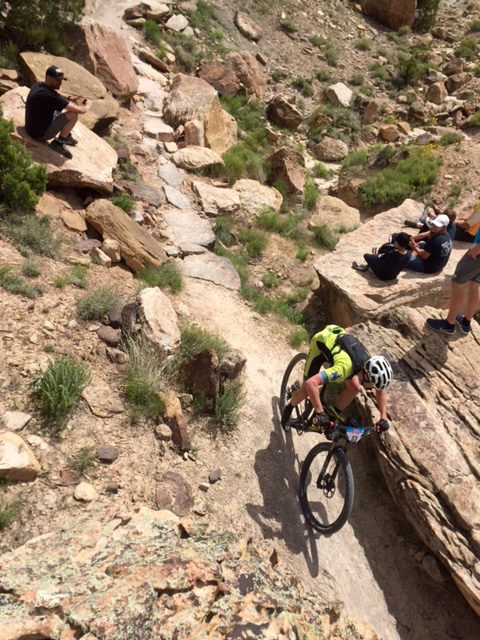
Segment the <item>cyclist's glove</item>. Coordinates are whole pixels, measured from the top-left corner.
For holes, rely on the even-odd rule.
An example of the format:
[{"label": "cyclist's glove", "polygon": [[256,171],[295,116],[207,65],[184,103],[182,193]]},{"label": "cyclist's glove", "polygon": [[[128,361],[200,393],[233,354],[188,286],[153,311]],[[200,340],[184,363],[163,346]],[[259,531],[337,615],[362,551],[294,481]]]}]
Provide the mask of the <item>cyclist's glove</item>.
[{"label": "cyclist's glove", "polygon": [[381,433],[388,430],[390,425],[389,426],[389,422],[385,419],[381,419],[375,425],[377,433]]},{"label": "cyclist's glove", "polygon": [[322,413],[314,415],[312,422],[315,426],[327,427],[329,426],[331,421],[328,415],[324,412],[322,412]]}]

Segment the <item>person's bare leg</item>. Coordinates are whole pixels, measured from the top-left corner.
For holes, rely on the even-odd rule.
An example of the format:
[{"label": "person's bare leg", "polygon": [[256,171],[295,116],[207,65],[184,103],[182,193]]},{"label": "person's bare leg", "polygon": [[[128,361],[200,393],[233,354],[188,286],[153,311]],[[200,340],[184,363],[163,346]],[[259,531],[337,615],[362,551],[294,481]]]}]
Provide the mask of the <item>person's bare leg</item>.
[{"label": "person's bare leg", "polygon": [[351,379],[346,381],[344,389],[338,398],[336,404],[336,408],[340,411],[342,411],[349,405],[360,390],[361,386],[357,376],[355,376]]},{"label": "person's bare leg", "polygon": [[480,306],[480,283],[474,281],[470,281],[468,285],[467,296],[467,302],[464,316],[466,320],[471,321],[475,312]]},{"label": "person's bare leg", "polygon": [[66,117],[68,118],[68,122],[61,131],[60,134],[61,137],[65,138],[70,134],[78,120],[78,114],[71,112],[65,112]]},{"label": "person's bare leg", "polygon": [[451,291],[448,314],[446,319],[450,324],[454,325],[456,321],[456,317],[460,310],[462,306],[464,295],[464,284],[459,284],[453,281],[452,280],[451,287]]}]

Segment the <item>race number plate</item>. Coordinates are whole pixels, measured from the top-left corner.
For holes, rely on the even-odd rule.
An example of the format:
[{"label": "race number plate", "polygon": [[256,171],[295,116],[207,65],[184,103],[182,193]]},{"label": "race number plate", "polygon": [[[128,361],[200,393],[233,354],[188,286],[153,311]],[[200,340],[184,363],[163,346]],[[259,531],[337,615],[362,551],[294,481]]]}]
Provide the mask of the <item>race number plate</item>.
[{"label": "race number plate", "polygon": [[361,439],[364,434],[365,430],[364,428],[356,427],[350,427],[346,429],[346,433],[347,439],[351,442],[357,442]]}]

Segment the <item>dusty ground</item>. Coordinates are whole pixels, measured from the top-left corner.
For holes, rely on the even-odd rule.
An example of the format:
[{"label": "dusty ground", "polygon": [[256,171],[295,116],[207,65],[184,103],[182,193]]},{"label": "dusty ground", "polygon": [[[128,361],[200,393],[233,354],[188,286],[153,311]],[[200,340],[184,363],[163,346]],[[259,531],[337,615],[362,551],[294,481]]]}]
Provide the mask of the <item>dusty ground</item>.
[{"label": "dusty ground", "polygon": [[[122,508],[138,503],[154,506],[154,487],[163,472],[174,467],[191,482],[198,502],[206,500],[207,517],[214,527],[232,529],[240,535],[263,541],[277,551],[281,562],[299,576],[307,587],[321,598],[342,600],[351,614],[371,623],[385,640],[476,640],[480,634],[479,622],[452,583],[435,584],[421,569],[413,554],[423,548],[413,532],[394,507],[367,442],[351,452],[357,490],[354,509],[347,526],[330,538],[314,535],[305,527],[297,498],[299,466],[318,436],[284,435],[279,426],[278,395],[282,374],[293,353],[287,345],[288,328],[275,319],[258,316],[232,292],[191,279],[183,292],[172,300],[180,316],[215,331],[246,356],[245,386],[248,397],[239,427],[229,436],[210,437],[198,424],[192,431],[195,459],[184,459],[169,451],[162,457],[151,425],[131,426],[125,416],[107,419],[94,418],[82,403],[65,438],[59,442],[47,440],[47,450],[35,450],[45,471],[34,485],[9,487],[4,490],[8,498],[18,496],[22,505],[21,519],[1,536],[0,550],[11,548],[38,534],[61,526],[63,509],[74,510],[81,515],[113,503]],[[0,374],[3,408],[28,409],[28,382],[48,358],[44,345],[54,343],[57,349],[89,357],[94,377],[104,379],[114,392],[119,391],[123,372],[109,363],[102,345],[84,325],[69,331],[66,324],[75,316],[74,303],[81,292],[70,287],[60,292],[51,285],[54,275],[65,268],[65,264],[41,259],[50,286],[36,305],[0,291],[0,320],[2,355]],[[88,475],[101,496],[87,507],[74,502],[71,487],[58,486],[60,472],[81,447],[111,444],[120,450],[119,460],[110,467],[99,466]],[[107,271],[93,265],[90,278],[97,285],[113,279],[129,301],[134,295],[135,285],[129,272],[117,268]],[[286,64],[300,44],[266,24],[272,46],[284,45],[280,55],[273,48],[269,58]],[[97,0],[95,17],[120,28],[122,10],[133,2]],[[223,477],[205,496],[196,489],[219,466]],[[268,258],[278,269],[277,258],[286,248],[279,244]],[[215,3],[224,12],[233,14],[234,2]],[[309,13],[303,14],[304,33],[308,32]],[[320,3],[328,13],[334,11],[333,3]],[[55,326],[53,333],[44,327],[46,319]],[[458,165],[455,159],[447,161],[450,171]],[[155,181],[147,167],[143,177]],[[66,247],[61,257],[66,262],[70,251]],[[35,422],[26,430],[37,433]],[[280,267],[288,272],[289,262]],[[127,35],[138,37],[129,29]]]}]

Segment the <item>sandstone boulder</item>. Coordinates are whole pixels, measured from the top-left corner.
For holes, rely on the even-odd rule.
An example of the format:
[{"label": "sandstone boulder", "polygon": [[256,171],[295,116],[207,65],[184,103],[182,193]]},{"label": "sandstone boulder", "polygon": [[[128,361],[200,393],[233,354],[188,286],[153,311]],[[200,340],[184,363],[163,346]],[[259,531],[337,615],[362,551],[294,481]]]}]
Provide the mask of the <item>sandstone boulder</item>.
[{"label": "sandstone boulder", "polygon": [[378,120],[382,103],[383,102],[379,99],[376,98],[369,101],[362,116],[362,124],[367,125],[372,124]]},{"label": "sandstone boulder", "polygon": [[222,256],[218,256],[212,253],[204,253],[200,255],[189,255],[184,258],[184,264],[185,274],[190,277],[208,281],[231,290],[239,290],[241,285],[240,277],[230,260]]},{"label": "sandstone boulder", "polygon": [[241,210],[248,215],[255,216],[259,214],[263,209],[270,208],[279,211],[283,202],[283,198],[279,191],[274,188],[263,185],[257,181],[248,179],[241,179],[234,184],[233,189],[240,195]]},{"label": "sandstone boulder", "polygon": [[234,213],[240,208],[240,196],[235,190],[227,188],[220,188],[201,182],[193,182],[192,187],[199,198],[202,207],[205,213],[212,216],[230,214]]},{"label": "sandstone boulder", "polygon": [[417,3],[417,0],[390,0],[386,2],[383,0],[359,0],[364,13],[373,17],[383,24],[395,30],[403,26],[412,26],[414,21]]},{"label": "sandstone boulder", "polygon": [[393,124],[388,124],[380,127],[379,130],[379,134],[382,139],[388,142],[395,142],[400,136],[397,126]]},{"label": "sandstone boulder", "polygon": [[177,74],[172,81],[171,90],[164,109],[164,118],[166,122],[175,128],[191,120],[197,119],[203,122],[205,129],[205,141],[207,146],[221,155],[237,142],[237,125],[235,119],[222,109],[219,100],[217,91],[210,85],[200,78]]},{"label": "sandstone boulder", "polygon": [[199,77],[209,83],[217,90],[220,95],[235,95],[241,91],[261,99],[264,97],[266,89],[266,81],[260,68],[254,56],[248,52],[244,51],[242,52],[233,52],[227,55],[224,61],[215,60],[213,61],[203,61],[198,73]]},{"label": "sandstone boulder", "polygon": [[78,140],[78,144],[72,152],[74,158],[69,160],[49,148],[46,144],[30,138],[24,129],[25,115],[25,101],[29,91],[28,87],[20,87],[1,96],[0,101],[2,105],[4,117],[13,121],[14,127],[13,138],[24,144],[31,153],[34,161],[46,165],[49,187],[88,188],[107,194],[113,191],[113,179],[112,174],[117,162],[117,154],[106,142],[81,123],[77,123],[74,130],[74,137]]},{"label": "sandstone boulder", "polygon": [[473,77],[471,73],[467,72],[457,73],[459,74],[450,75],[447,80],[445,84],[447,90],[450,95],[462,87],[469,82]]},{"label": "sandstone boulder", "polygon": [[145,288],[139,293],[138,300],[138,315],[139,321],[142,326],[142,332],[149,341],[155,344],[167,353],[171,353],[179,343],[180,339],[180,331],[178,323],[178,317],[168,297],[157,287],[152,288]]},{"label": "sandstone boulder", "polygon": [[235,24],[239,30],[244,36],[250,40],[257,42],[261,38],[262,34],[262,29],[245,13],[241,11],[237,10],[235,13],[234,20]]},{"label": "sandstone boulder", "polygon": [[220,390],[220,379],[219,360],[216,352],[212,349],[205,349],[205,350],[183,361],[181,366],[180,373],[182,380],[186,390],[197,395],[201,395],[205,402],[205,408],[209,413],[214,413]]},{"label": "sandstone boulder", "polygon": [[149,265],[160,266],[166,261],[167,257],[161,246],[142,228],[131,219],[123,210],[104,199],[99,199],[90,204],[86,211],[86,218],[88,223],[95,228],[102,237],[107,237],[118,242],[121,255],[126,264],[134,271],[142,270]]},{"label": "sandstone boulder", "polygon": [[[116,505],[114,509],[102,508],[100,517],[80,518],[78,514],[66,518],[61,532],[41,536],[2,556],[0,624],[3,636],[11,640],[19,638],[73,638],[72,623],[90,631],[82,634],[82,640],[132,638],[178,638],[178,628],[184,638],[200,638],[207,633],[214,637],[235,637],[254,628],[257,639],[269,638],[298,637],[299,628],[305,640],[331,637],[340,640],[351,639],[353,633],[364,640],[375,640],[379,637],[370,626],[348,616],[341,607],[323,604],[316,598],[309,597],[299,581],[281,565],[274,567],[268,559],[272,552],[271,546],[258,544],[256,548],[228,532],[221,534],[211,533],[207,524],[182,520],[169,511],[157,511],[140,506],[130,511],[120,511]],[[169,471],[161,477],[161,483],[176,482],[178,474]],[[223,593],[221,607],[212,607],[212,596]],[[175,614],[172,618],[172,599],[175,603]],[[190,487],[190,502],[194,496]]]},{"label": "sandstone boulder", "polygon": [[308,224],[308,228],[312,230],[318,228],[327,227],[333,231],[337,232],[341,230],[346,230],[350,231],[357,228],[360,224],[360,214],[358,209],[349,206],[339,199],[335,197],[324,195],[317,202],[314,213]]},{"label": "sandstone boulder", "polygon": [[276,151],[267,158],[267,162],[271,171],[273,183],[279,179],[285,186],[286,192],[291,202],[295,204],[303,204],[304,196],[305,174],[305,160],[302,154],[292,149],[284,147]]},{"label": "sandstone boulder", "polygon": [[63,70],[67,79],[62,85],[62,94],[73,96],[81,96],[92,100],[92,108],[87,113],[80,116],[79,120],[89,128],[98,131],[105,129],[118,117],[119,106],[115,99],[110,96],[101,81],[80,65],[66,58],[31,52],[24,52],[19,55],[19,66],[30,87],[35,82],[44,81],[46,68],[54,63]]},{"label": "sandstone boulder", "polygon": [[210,221],[200,216],[195,211],[180,211],[172,209],[167,209],[162,211],[162,216],[167,225],[173,239],[181,248],[188,245],[198,245],[202,247],[213,247],[215,236]]},{"label": "sandstone boulder", "polygon": [[352,90],[343,83],[337,81],[337,83],[328,87],[326,91],[326,96],[329,101],[335,106],[344,107],[349,107],[353,96]]},{"label": "sandstone boulder", "polygon": [[210,148],[194,146],[190,146],[177,150],[172,156],[172,160],[176,166],[190,171],[202,169],[214,164],[224,164],[220,155]]},{"label": "sandstone boulder", "polygon": [[427,91],[426,95],[426,99],[431,102],[438,105],[442,104],[447,97],[448,94],[444,82],[436,82],[431,84]]},{"label": "sandstone boulder", "polygon": [[268,103],[266,110],[266,117],[274,124],[281,127],[287,128],[294,131],[300,126],[303,118],[302,112],[293,104],[287,100],[284,96],[277,95]]},{"label": "sandstone boulder", "polygon": [[[478,477],[480,470],[480,452],[478,447],[480,354],[480,326],[473,321],[471,335],[467,336],[458,333],[452,339],[425,329],[425,317],[440,316],[435,303],[435,308],[412,309],[401,307],[385,314],[381,324],[369,324],[353,328],[356,334],[375,353],[382,353],[391,359],[395,378],[388,390],[390,430],[375,441],[378,451],[378,459],[393,498],[422,541],[432,552],[451,576],[475,612],[480,615],[480,582],[477,569],[480,565],[480,514],[478,507],[480,496]],[[378,411],[364,401],[362,409],[368,417]]]},{"label": "sandstone boulder", "polygon": [[170,433],[169,437],[180,452],[191,451],[191,441],[188,433],[187,422],[183,413],[180,400],[171,388],[166,391],[159,394],[165,405],[165,409],[162,415],[165,424],[169,429]]},{"label": "sandstone boulder", "polygon": [[347,144],[341,140],[326,136],[314,147],[314,155],[317,160],[328,162],[341,162],[348,154],[349,150]]},{"label": "sandstone boulder", "polygon": [[446,306],[450,292],[450,278],[460,257],[465,253],[465,244],[455,243],[448,264],[442,273],[437,275],[419,274],[409,270],[402,272],[396,281],[381,282],[370,272],[360,273],[350,268],[353,260],[362,261],[363,253],[370,253],[373,246],[378,247],[389,239],[393,232],[401,231],[406,218],[417,219],[423,210],[423,204],[408,200],[398,207],[377,215],[362,225],[359,229],[343,236],[338,243],[334,252],[326,254],[317,259],[314,265],[320,280],[320,286],[317,293],[322,300],[322,306],[328,313],[328,319],[346,327],[373,317],[377,318],[385,311],[403,306],[420,307],[427,305]]},{"label": "sandstone boulder", "polygon": [[0,478],[7,478],[12,481],[29,482],[34,480],[42,469],[30,448],[22,438],[15,433],[6,431],[0,434]]},{"label": "sandstone boulder", "polygon": [[119,100],[127,100],[137,93],[138,86],[138,79],[132,64],[130,54],[124,37],[116,31],[96,22],[84,22],[76,31],[78,35],[75,48],[76,56],[80,57],[86,69],[100,80],[108,91]]}]

